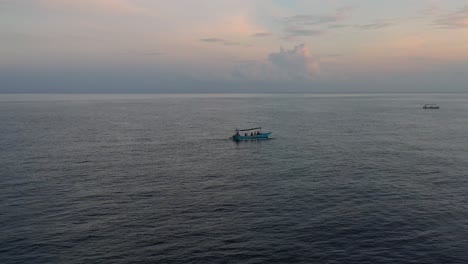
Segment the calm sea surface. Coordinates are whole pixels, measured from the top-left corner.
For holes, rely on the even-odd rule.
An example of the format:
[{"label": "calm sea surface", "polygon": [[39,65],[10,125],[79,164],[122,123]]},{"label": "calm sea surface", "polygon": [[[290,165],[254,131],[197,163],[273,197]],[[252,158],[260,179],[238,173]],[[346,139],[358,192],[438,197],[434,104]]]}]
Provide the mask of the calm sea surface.
[{"label": "calm sea surface", "polygon": [[[0,263],[346,263],[468,263],[468,94],[427,94],[423,95],[0,95]],[[273,140],[235,143],[228,139],[236,127],[242,128],[262,125],[264,131],[272,131]],[[441,110],[422,110],[423,103],[438,103]]]}]

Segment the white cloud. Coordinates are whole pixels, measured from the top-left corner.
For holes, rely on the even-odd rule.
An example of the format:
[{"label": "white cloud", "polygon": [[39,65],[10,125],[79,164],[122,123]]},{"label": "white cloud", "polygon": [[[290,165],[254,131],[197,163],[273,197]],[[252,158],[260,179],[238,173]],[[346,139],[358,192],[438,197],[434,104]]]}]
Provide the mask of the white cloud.
[{"label": "white cloud", "polygon": [[286,49],[282,48],[277,52],[270,53],[266,61],[264,62],[249,62],[242,64],[240,68],[235,71],[236,77],[258,80],[302,80],[311,79],[320,73],[320,62],[318,57],[313,55],[309,47],[305,44],[300,44],[290,49]]},{"label": "white cloud", "polygon": [[320,69],[319,62],[318,58],[314,57],[311,52],[310,48],[304,44],[296,45],[292,50],[286,50],[281,48],[279,52],[275,53],[271,53],[268,58],[269,62],[279,70],[284,73],[286,73],[291,76],[300,77],[308,77],[313,76],[319,73]]}]

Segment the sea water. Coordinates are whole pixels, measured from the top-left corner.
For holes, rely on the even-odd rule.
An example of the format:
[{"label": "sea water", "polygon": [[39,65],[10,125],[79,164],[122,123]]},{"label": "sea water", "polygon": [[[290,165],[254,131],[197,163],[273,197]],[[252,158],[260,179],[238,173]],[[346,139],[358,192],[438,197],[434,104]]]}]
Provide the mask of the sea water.
[{"label": "sea water", "polygon": [[[0,95],[0,263],[348,263],[468,263],[468,94],[342,94],[222,95]],[[236,128],[258,127],[273,132],[271,140],[236,143],[228,139]],[[438,103],[440,110],[425,110],[421,108],[424,103]]]}]

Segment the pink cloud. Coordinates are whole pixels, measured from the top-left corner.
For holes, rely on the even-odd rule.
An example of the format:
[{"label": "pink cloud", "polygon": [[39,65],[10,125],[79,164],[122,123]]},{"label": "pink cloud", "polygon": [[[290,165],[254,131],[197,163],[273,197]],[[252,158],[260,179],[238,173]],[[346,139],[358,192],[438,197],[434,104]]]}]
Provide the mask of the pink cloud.
[{"label": "pink cloud", "polygon": [[203,34],[215,35],[232,36],[250,36],[256,33],[265,31],[264,29],[252,21],[247,16],[243,15],[234,15],[232,16],[227,16],[217,21],[212,21],[208,24],[203,25],[200,31]]}]

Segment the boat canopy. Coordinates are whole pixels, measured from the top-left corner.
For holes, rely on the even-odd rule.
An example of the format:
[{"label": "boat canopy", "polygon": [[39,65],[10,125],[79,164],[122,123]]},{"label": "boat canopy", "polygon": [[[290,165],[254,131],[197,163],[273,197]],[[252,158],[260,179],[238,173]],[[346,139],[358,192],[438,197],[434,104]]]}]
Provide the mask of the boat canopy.
[{"label": "boat canopy", "polygon": [[257,128],[243,129],[236,129],[236,131],[246,131],[257,130],[261,130],[261,127],[255,127]]}]

